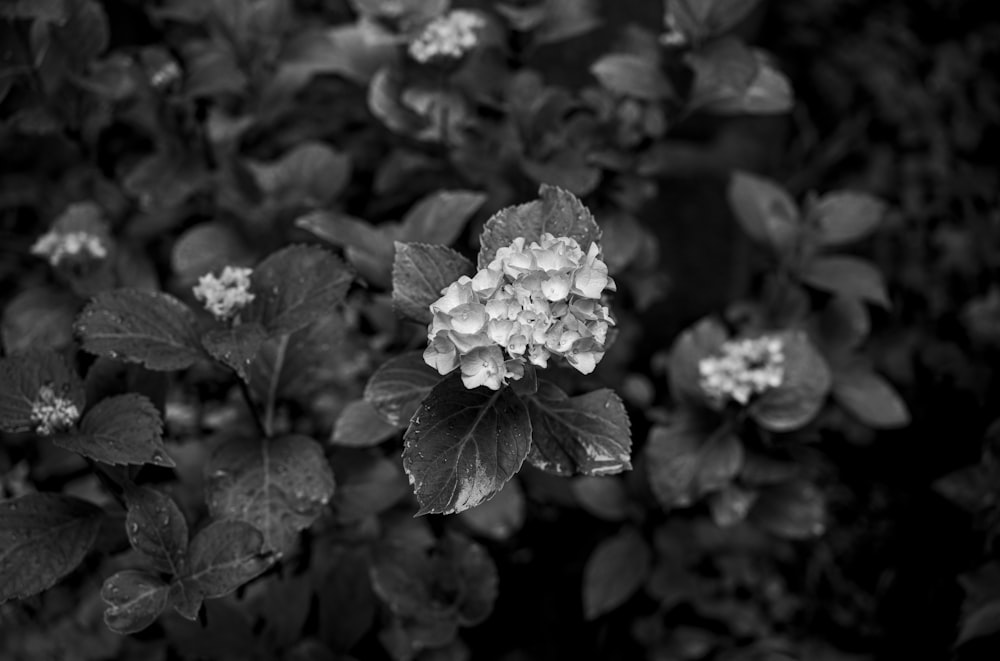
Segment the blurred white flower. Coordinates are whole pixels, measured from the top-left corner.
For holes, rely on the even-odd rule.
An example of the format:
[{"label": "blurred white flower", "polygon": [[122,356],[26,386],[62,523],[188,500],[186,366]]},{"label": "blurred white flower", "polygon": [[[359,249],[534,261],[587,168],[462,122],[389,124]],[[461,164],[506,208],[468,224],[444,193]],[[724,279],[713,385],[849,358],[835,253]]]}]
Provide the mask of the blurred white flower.
[{"label": "blurred white flower", "polygon": [[698,365],[702,390],[714,401],[721,403],[729,399],[744,405],[755,395],[780,386],[784,379],[784,356],[782,339],[772,336],[727,341],[722,345],[718,354],[701,360]]},{"label": "blurred white flower", "polygon": [[39,388],[37,396],[32,403],[31,420],[36,426],[36,432],[42,435],[51,435],[59,431],[64,431],[73,427],[80,417],[80,413],[76,405],[66,398],[58,396],[51,385],[44,385]]},{"label": "blurred white flower", "polygon": [[60,232],[54,229],[38,238],[32,246],[31,253],[47,259],[52,266],[58,266],[62,260],[68,257],[82,256],[97,260],[105,258],[108,254],[108,250],[101,237],[85,231]]},{"label": "blurred white flower", "polygon": [[496,391],[509,380],[521,379],[527,362],[545,368],[552,356],[564,357],[570,365],[586,375],[592,372],[604,354],[608,329],[613,323],[608,308],[599,302],[604,291],[615,291],[615,285],[595,243],[585,253],[574,239],[543,234],[541,241],[527,244],[523,237],[498,250],[492,262],[472,278],[464,275],[444,290],[441,297],[430,306],[433,318],[428,330],[428,346],[424,353],[425,362],[443,375],[460,366],[465,387],[474,388],[484,385]]},{"label": "blurred white flower", "polygon": [[250,290],[250,276],[253,269],[237,267],[226,266],[219,277],[212,274],[206,274],[200,277],[198,284],[192,289],[197,300],[201,301],[206,309],[217,318],[221,320],[229,319],[245,306],[254,300],[255,296]]},{"label": "blurred white flower", "polygon": [[422,31],[408,46],[408,53],[413,60],[424,63],[437,59],[458,59],[474,48],[479,42],[479,32],[486,24],[484,18],[475,12],[464,10],[454,10],[429,22]]}]

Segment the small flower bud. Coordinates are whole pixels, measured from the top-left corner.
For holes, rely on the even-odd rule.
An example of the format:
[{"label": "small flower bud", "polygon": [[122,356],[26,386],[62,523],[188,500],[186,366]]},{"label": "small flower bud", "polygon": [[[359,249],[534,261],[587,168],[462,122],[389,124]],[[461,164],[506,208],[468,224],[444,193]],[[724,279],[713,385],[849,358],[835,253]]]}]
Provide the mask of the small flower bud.
[{"label": "small flower bud", "polygon": [[719,403],[729,400],[745,405],[755,396],[780,386],[784,379],[784,356],[782,339],[772,336],[727,341],[722,346],[718,355],[703,359],[699,362],[700,386],[709,398]]},{"label": "small flower bud", "polygon": [[422,63],[446,59],[457,60],[476,47],[479,41],[479,32],[486,24],[484,19],[477,13],[466,10],[455,10],[433,20],[425,26],[422,32],[409,44],[408,53],[413,60]]},{"label": "small flower bud", "polygon": [[192,289],[197,300],[202,301],[206,310],[222,321],[231,318],[241,309],[254,300],[255,296],[250,290],[250,276],[253,269],[226,266],[220,276],[205,274],[199,278],[199,283]]},{"label": "small flower bud", "polygon": [[68,399],[58,396],[54,388],[50,385],[44,385],[39,388],[37,396],[32,403],[31,420],[36,426],[36,433],[47,436],[73,428],[80,417],[80,413],[76,405]]}]

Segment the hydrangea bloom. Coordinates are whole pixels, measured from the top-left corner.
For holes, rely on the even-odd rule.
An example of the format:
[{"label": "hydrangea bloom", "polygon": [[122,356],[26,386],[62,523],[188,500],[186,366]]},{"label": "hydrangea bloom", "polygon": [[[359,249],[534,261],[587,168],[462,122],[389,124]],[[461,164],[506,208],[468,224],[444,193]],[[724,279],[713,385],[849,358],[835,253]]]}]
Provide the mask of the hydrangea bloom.
[{"label": "hydrangea bloom", "polygon": [[36,426],[36,432],[42,435],[51,435],[56,432],[72,428],[80,417],[80,413],[76,405],[69,400],[57,395],[55,389],[50,385],[43,385],[39,389],[36,399],[32,402],[31,419]]},{"label": "hydrangea bloom", "polygon": [[60,232],[54,229],[38,238],[31,248],[31,253],[47,259],[52,266],[58,266],[62,260],[68,257],[84,256],[96,260],[106,258],[108,251],[100,236],[84,231]]},{"label": "hydrangea bloom", "polygon": [[253,269],[237,267],[226,266],[219,277],[212,274],[207,274],[200,277],[198,285],[193,288],[193,292],[196,298],[203,303],[205,308],[217,318],[223,320],[230,318],[246,305],[253,301],[255,297],[250,291],[250,276]]},{"label": "hydrangea bloom", "polygon": [[586,254],[574,239],[543,234],[540,243],[518,238],[508,247],[500,248],[488,266],[473,277],[463,276],[444,290],[442,296],[430,306],[433,316],[428,332],[429,344],[424,353],[424,361],[443,375],[460,366],[464,385],[469,389],[484,386],[497,391],[505,382],[522,378],[526,362],[544,368],[552,356],[563,357],[581,373],[590,374],[603,356],[609,327],[613,323],[607,307],[599,303],[603,292],[616,290],[606,265],[599,257],[599,247],[593,242]]},{"label": "hydrangea bloom", "polygon": [[420,63],[425,63],[437,59],[458,59],[474,48],[479,40],[478,32],[486,25],[485,20],[477,13],[466,10],[454,10],[429,22],[418,36],[409,44],[408,51],[411,58]]},{"label": "hydrangea bloom", "polygon": [[781,385],[784,378],[784,356],[782,339],[772,336],[726,341],[717,355],[702,359],[699,363],[700,383],[702,390],[712,399],[718,402],[732,400],[744,405],[748,403],[751,397]]}]

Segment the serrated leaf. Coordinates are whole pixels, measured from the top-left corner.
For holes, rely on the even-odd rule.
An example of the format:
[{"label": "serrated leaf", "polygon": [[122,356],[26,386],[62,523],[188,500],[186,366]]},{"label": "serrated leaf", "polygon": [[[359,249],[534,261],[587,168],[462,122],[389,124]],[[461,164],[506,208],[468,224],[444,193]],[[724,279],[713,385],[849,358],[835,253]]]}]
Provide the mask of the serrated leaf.
[{"label": "serrated leaf", "polygon": [[847,411],[867,426],[878,429],[896,428],[906,426],[911,422],[908,408],[894,388],[881,376],[867,368],[856,366],[835,372],[833,383],[833,395],[835,400]]},{"label": "serrated leaf", "polygon": [[70,496],[42,493],[35,493],[0,502],[0,603],[13,598],[24,598],[47,589],[75,569],[90,550],[96,540],[103,516],[103,511],[90,503]]},{"label": "serrated leaf", "polygon": [[802,539],[820,535],[825,531],[826,511],[824,496],[813,484],[802,481],[797,481],[766,488],[760,491],[749,514],[750,521],[775,535],[791,539]]},{"label": "serrated leaf", "polygon": [[494,391],[484,388],[467,390],[456,372],[435,386],[414,415],[404,436],[403,464],[420,504],[417,516],[432,513],[455,513],[471,508],[493,497],[520,468],[529,450],[531,442],[531,424],[526,407],[517,395],[507,388]]},{"label": "serrated leaf", "polygon": [[652,556],[649,546],[634,528],[625,528],[616,535],[601,542],[588,559],[584,570],[583,587],[583,607],[585,620],[592,620],[621,606],[639,589],[650,571]]},{"label": "serrated leaf", "polygon": [[101,597],[108,606],[104,612],[104,620],[109,629],[117,633],[125,635],[139,632],[151,625],[167,606],[169,594],[169,585],[157,577],[142,571],[134,570],[123,570],[106,579],[101,590]]},{"label": "serrated leaf", "polygon": [[158,569],[169,572],[176,576],[184,573],[189,540],[187,523],[182,513],[172,498],[160,491],[147,487],[142,486],[126,489],[127,512],[126,517],[126,532],[132,547],[152,560]]},{"label": "serrated leaf", "polygon": [[591,514],[605,520],[612,521],[621,521],[627,517],[630,507],[630,503],[628,495],[621,480],[610,476],[602,477],[581,476],[572,481],[571,486],[574,496],[581,507]]},{"label": "serrated leaf", "polygon": [[282,249],[270,255],[255,268],[251,276],[251,290],[256,298],[243,310],[242,318],[246,321],[254,321],[262,325],[270,334],[277,335],[292,333],[336,311],[344,300],[353,277],[346,264],[330,252],[313,246],[293,245]]},{"label": "serrated leaf", "polygon": [[751,238],[780,252],[788,251],[795,243],[800,231],[800,219],[797,205],[788,193],[774,182],[768,179],[744,172],[735,172],[730,180],[727,192],[730,206],[737,219],[744,230]]},{"label": "serrated leaf", "polygon": [[814,258],[807,263],[798,274],[802,282],[817,289],[847,297],[860,299],[887,308],[891,306],[885,282],[881,273],[870,261],[848,256],[824,256]]},{"label": "serrated leaf", "polygon": [[339,213],[327,211],[316,211],[299,218],[296,222],[297,226],[336,246],[344,246],[346,257],[364,279],[377,286],[388,288],[391,284],[391,276],[393,257],[393,242],[398,235],[399,225],[395,223],[385,223],[375,226],[365,221]]},{"label": "serrated leaf", "polygon": [[185,588],[205,598],[214,598],[226,595],[257,576],[268,568],[270,561],[265,553],[264,538],[261,532],[248,523],[232,520],[212,521],[195,536],[189,548],[189,571],[181,580]]},{"label": "serrated leaf", "polygon": [[812,208],[810,216],[817,229],[819,242],[826,246],[835,246],[859,240],[871,233],[881,222],[886,210],[886,203],[874,196],[863,192],[847,191],[835,191],[820,197]]},{"label": "serrated leaf", "polygon": [[202,335],[202,344],[208,354],[231,368],[245,381],[249,381],[249,371],[250,365],[267,338],[267,334],[263,326],[255,322],[239,324],[231,328],[224,328],[214,329]]},{"label": "serrated leaf", "polygon": [[395,309],[405,316],[424,324],[430,323],[432,316],[429,306],[441,296],[443,290],[463,275],[475,275],[475,268],[471,262],[459,253],[443,245],[435,245],[395,242],[395,256],[392,275],[392,298]]},{"label": "serrated leaf", "polygon": [[398,431],[397,427],[386,423],[370,403],[364,400],[357,400],[347,404],[341,412],[334,427],[330,442],[334,445],[359,448],[377,445],[397,435]]},{"label": "serrated leaf", "polygon": [[776,432],[787,432],[803,427],[817,415],[823,406],[832,386],[832,376],[828,365],[803,332],[783,333],[784,374],[781,385],[763,393],[749,408],[750,415],[761,426]]},{"label": "serrated leaf", "polygon": [[744,450],[741,440],[727,428],[714,428],[695,418],[693,413],[680,412],[666,425],[653,427],[645,449],[649,482],[654,495],[664,508],[687,507],[697,498],[728,485],[741,470],[744,460]]},{"label": "serrated leaf", "polygon": [[32,420],[33,403],[39,398],[39,389],[43,386],[51,387],[55,395],[67,400],[75,406],[78,412],[82,411],[85,399],[83,385],[77,374],[69,368],[62,356],[52,351],[33,350],[28,352],[15,354],[0,359],[0,431],[15,432],[34,430],[38,422]]},{"label": "serrated leaf", "polygon": [[591,213],[575,195],[563,189],[544,184],[540,188],[540,199],[520,205],[507,207],[497,212],[486,223],[479,241],[481,245],[478,260],[479,268],[485,268],[493,259],[499,248],[509,246],[516,238],[523,237],[526,242],[540,241],[543,233],[575,239],[585,252],[592,243],[601,241],[601,231]]},{"label": "serrated leaf", "polygon": [[462,190],[444,190],[431,193],[414,204],[402,220],[399,237],[401,241],[448,246],[456,240],[470,219],[486,201],[486,195],[478,192]]},{"label": "serrated leaf", "polygon": [[387,510],[408,494],[409,486],[398,461],[391,461],[379,455],[357,451],[342,451],[334,455],[333,464],[334,473],[339,476],[337,487],[331,504],[337,520],[342,523],[352,523]]},{"label": "serrated leaf", "polygon": [[526,506],[523,492],[517,480],[509,480],[495,497],[475,507],[462,512],[458,516],[473,533],[496,540],[505,540],[520,530],[524,522]]},{"label": "serrated leaf", "polygon": [[285,553],[294,546],[298,533],[309,526],[319,517],[334,492],[334,476],[319,444],[306,436],[287,436],[275,439],[233,440],[219,447],[213,454],[206,468],[206,498],[210,512],[214,517],[236,519],[253,525],[263,533],[264,550]]},{"label": "serrated leaf", "polygon": [[675,92],[669,81],[659,68],[656,62],[632,53],[614,53],[605,55],[591,66],[590,71],[605,88],[616,94],[644,100],[657,101],[673,97]]},{"label": "serrated leaf", "polygon": [[159,411],[145,396],[133,393],[104,398],[88,411],[81,422],[77,433],[58,437],[54,439],[56,445],[107,464],[153,464],[171,468],[176,464],[167,454],[162,439],[162,422]]},{"label": "serrated leaf", "polygon": [[592,476],[609,475],[631,469],[630,457],[631,447],[630,421],[620,398],[610,389],[602,389],[571,398],[553,384],[542,382],[536,395],[528,399],[532,430],[532,444],[528,459],[533,466],[561,475],[579,473]]},{"label": "serrated leaf", "polygon": [[130,362],[137,362],[152,370],[179,370],[187,368],[203,356],[197,332],[197,324],[193,312],[179,300],[165,293],[131,289],[117,289],[99,294],[92,299],[77,318],[74,328],[86,351],[98,355]]},{"label": "serrated leaf", "polygon": [[390,359],[377,369],[369,379],[364,392],[364,399],[372,405],[384,421],[397,427],[405,427],[424,399],[443,378],[424,362],[421,352],[410,352]]},{"label": "serrated leaf", "polygon": [[272,395],[279,399],[309,402],[315,394],[337,380],[348,367],[344,365],[348,359],[343,346],[345,322],[341,314],[334,312],[289,335],[272,338],[262,344],[248,369],[248,380],[251,390],[259,401],[266,401]]}]

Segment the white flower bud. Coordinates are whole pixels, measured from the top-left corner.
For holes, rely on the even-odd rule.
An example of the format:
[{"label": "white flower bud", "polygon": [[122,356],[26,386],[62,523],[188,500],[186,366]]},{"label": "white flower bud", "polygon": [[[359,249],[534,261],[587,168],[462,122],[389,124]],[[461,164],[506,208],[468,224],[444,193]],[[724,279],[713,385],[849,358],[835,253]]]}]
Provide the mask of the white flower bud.
[{"label": "white flower bud", "polygon": [[253,269],[226,266],[220,276],[206,274],[200,277],[198,284],[192,289],[197,300],[202,301],[206,310],[222,321],[231,318],[241,309],[254,300],[255,296],[250,290],[250,276]]},{"label": "white flower bud", "polygon": [[604,291],[614,290],[614,283],[607,275],[607,266],[599,257],[599,247],[593,243],[586,254],[574,239],[543,234],[540,242],[527,243],[524,238],[517,238],[510,245],[497,250],[495,258],[473,278],[463,276],[442,291],[442,296],[430,306],[434,318],[428,328],[429,345],[424,354],[425,362],[443,375],[460,366],[466,388],[485,386],[495,390],[509,381],[522,378],[526,362],[545,368],[551,356],[562,357],[581,373],[590,374],[603,356],[609,326],[613,324],[607,307],[599,303]]},{"label": "white flower bud", "polygon": [[720,403],[731,400],[745,406],[753,396],[761,394],[782,384],[784,379],[784,356],[782,339],[772,336],[727,341],[722,346],[718,355],[702,359],[699,363],[700,383],[702,389],[710,399]]},{"label": "white flower bud", "polygon": [[54,229],[38,238],[32,246],[31,253],[44,258],[53,266],[58,266],[66,257],[84,257],[96,260],[104,259],[108,254],[107,248],[100,237],[85,231],[60,232]]},{"label": "white flower bud", "polygon": [[426,25],[421,33],[409,44],[408,53],[413,60],[422,63],[446,59],[457,60],[476,47],[479,41],[479,31],[486,26],[484,18],[475,12],[464,10],[454,10],[433,20]]},{"label": "white flower bud", "polygon": [[39,389],[31,409],[31,421],[36,425],[35,429],[38,434],[47,436],[74,427],[80,416],[77,406],[68,399],[58,396],[54,388],[50,385],[43,385]]}]

